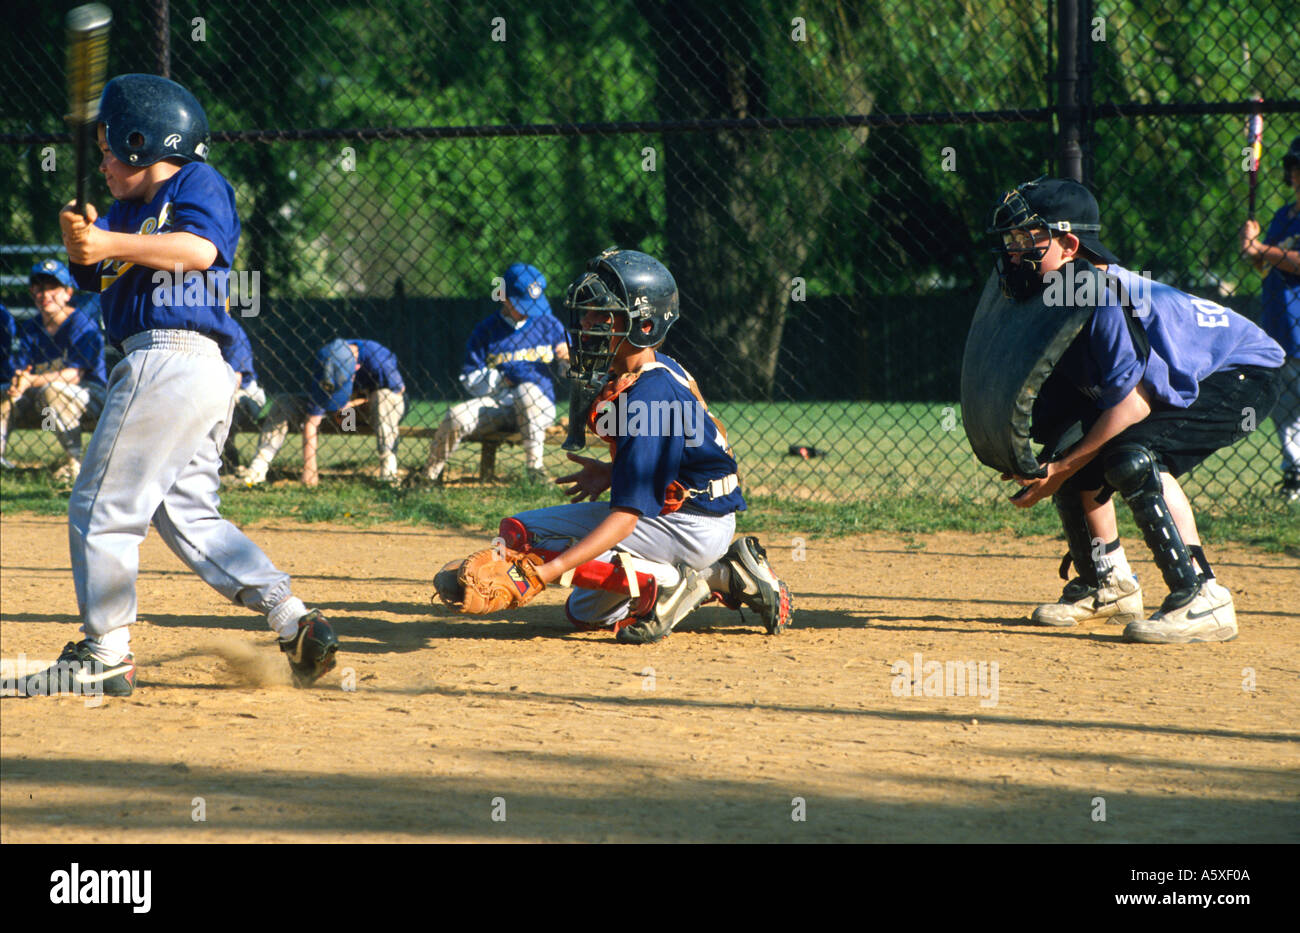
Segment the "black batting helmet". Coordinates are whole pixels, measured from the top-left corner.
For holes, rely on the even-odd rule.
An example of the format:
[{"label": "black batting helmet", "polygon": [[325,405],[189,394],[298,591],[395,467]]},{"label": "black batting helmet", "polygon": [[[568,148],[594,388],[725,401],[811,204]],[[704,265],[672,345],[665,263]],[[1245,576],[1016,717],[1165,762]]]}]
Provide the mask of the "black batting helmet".
[{"label": "black batting helmet", "polygon": [[108,147],[117,159],[134,167],[149,166],[165,158],[176,158],[185,162],[206,161],[210,143],[209,127],[202,107],[190,92],[177,83],[155,75],[125,74],[113,78],[105,87],[100,101],[98,121],[104,125]]},{"label": "black batting helmet", "polygon": [[[673,276],[661,262],[646,253],[612,247],[587,262],[584,272],[569,286],[565,301],[569,316],[569,339],[571,375],[593,386],[604,382],[618,346],[611,338],[622,338],[638,349],[659,346],[680,314],[678,290]],[[592,326],[584,323],[584,318],[592,311],[611,313],[610,322]],[[627,315],[627,330],[616,330],[613,316],[618,311]]]}]

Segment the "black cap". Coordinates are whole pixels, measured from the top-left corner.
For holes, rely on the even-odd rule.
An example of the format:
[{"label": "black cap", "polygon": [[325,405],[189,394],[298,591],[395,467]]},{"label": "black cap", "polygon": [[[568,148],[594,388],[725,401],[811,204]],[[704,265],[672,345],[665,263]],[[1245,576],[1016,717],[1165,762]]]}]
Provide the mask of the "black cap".
[{"label": "black cap", "polygon": [[1037,218],[1054,232],[1071,233],[1079,239],[1083,247],[1101,263],[1117,263],[1121,261],[1101,243],[1099,236],[1100,220],[1098,203],[1092,193],[1080,183],[1066,179],[1045,178],[1021,186],[1017,189]]}]

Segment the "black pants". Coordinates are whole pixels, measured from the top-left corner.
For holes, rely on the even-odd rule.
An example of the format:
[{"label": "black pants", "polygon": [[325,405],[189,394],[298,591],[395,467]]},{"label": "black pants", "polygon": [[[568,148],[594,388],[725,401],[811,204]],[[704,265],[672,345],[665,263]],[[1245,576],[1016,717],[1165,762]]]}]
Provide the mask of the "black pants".
[{"label": "black pants", "polygon": [[1095,490],[1105,486],[1103,470],[1107,452],[1122,444],[1138,444],[1152,451],[1162,470],[1177,478],[1218,450],[1236,443],[1264,422],[1277,400],[1281,391],[1280,368],[1245,367],[1211,374],[1200,383],[1198,398],[1186,409],[1164,407],[1153,410],[1145,419],[1129,427],[1106,444],[1096,456],[1069,480],[1069,485],[1079,490]]}]

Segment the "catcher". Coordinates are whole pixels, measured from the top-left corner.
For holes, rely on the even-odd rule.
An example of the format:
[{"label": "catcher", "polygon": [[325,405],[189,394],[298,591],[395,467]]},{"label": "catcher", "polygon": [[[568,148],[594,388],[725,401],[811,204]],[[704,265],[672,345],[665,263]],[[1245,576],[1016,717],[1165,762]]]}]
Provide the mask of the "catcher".
[{"label": "catcher", "polygon": [[[555,481],[568,486],[569,504],[520,513],[502,521],[496,546],[445,566],[434,582],[443,601],[471,615],[524,606],[547,586],[557,583],[575,588],[566,603],[567,617],[578,630],[608,630],[622,643],[646,644],[661,641],[695,608],[715,598],[732,610],[747,607],[759,615],[768,634],[778,634],[790,624],[793,610],[789,588],[775,576],[756,537],[733,540],[736,512],[745,508],[734,461],[721,425],[711,418],[694,380],[677,362],[658,350],[680,313],[676,282],[662,263],[645,253],[611,248],[592,259],[568,290],[570,377],[576,383],[569,421],[585,425],[610,446],[611,463],[569,454],[580,470]],[[596,501],[608,489],[609,502]]]}]

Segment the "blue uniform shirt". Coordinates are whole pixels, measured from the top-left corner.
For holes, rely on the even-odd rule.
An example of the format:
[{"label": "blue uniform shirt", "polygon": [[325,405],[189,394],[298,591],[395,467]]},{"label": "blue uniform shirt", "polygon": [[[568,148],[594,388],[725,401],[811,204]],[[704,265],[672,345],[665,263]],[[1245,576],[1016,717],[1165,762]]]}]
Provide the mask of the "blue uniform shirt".
[{"label": "blue uniform shirt", "polygon": [[1135,301],[1146,313],[1138,318],[1151,346],[1145,365],[1134,345],[1122,308],[1117,302],[1100,306],[1057,364],[1056,371],[1105,411],[1122,401],[1141,381],[1155,400],[1173,408],[1187,408],[1197,399],[1200,381],[1214,373],[1244,366],[1279,367],[1285,361],[1280,347],[1250,320],[1207,299],[1193,297],[1170,286],[1149,280],[1139,284],[1137,274],[1112,263],[1108,270],[1117,277],[1130,296],[1146,296],[1146,301]]},{"label": "blue uniform shirt", "polygon": [[[676,480],[689,489],[704,489],[711,480],[721,479],[737,471],[736,461],[726,452],[718,428],[685,383],[690,379],[674,359],[657,351],[656,359],[680,378],[661,368],[643,372],[634,384],[615,401],[626,411],[626,418],[620,414],[612,470],[610,506],[630,509],[651,518],[660,514],[669,484]],[[718,516],[747,508],[739,487],[727,495],[712,500],[707,494],[688,499],[689,506]]]},{"label": "blue uniform shirt", "polygon": [[504,378],[514,385],[526,382],[536,384],[551,401],[555,401],[553,378],[549,366],[555,359],[554,347],[567,341],[563,325],[551,313],[544,313],[528,319],[517,330],[498,313],[480,322],[473,331],[467,345],[466,361],[461,372],[466,375],[485,368],[498,368]]},{"label": "blue uniform shirt", "polygon": [[15,370],[13,363],[14,343],[16,332],[16,322],[12,315],[3,304],[0,304],[0,391],[3,391],[12,380]]},{"label": "blue uniform shirt", "polygon": [[222,352],[223,357],[232,370],[241,374],[240,388],[245,388],[258,380],[250,341],[244,329],[232,318],[235,328],[235,338],[229,346],[223,347]]},{"label": "blue uniform shirt", "polygon": [[[345,343],[357,345],[359,367],[354,376],[351,398],[361,398],[380,388],[404,392],[404,383],[399,371],[397,358],[391,350],[374,341],[344,337]],[[310,393],[306,412],[314,417],[328,413],[316,400],[315,395]]]},{"label": "blue uniform shirt", "polygon": [[232,188],[215,169],[204,163],[188,163],[164,183],[148,205],[140,201],[116,201],[95,224],[106,230],[136,234],[188,232],[212,241],[218,252],[207,273],[186,273],[180,282],[173,282],[175,270],[166,270],[169,280],[162,285],[154,279],[158,270],[119,260],[106,260],[94,267],[71,265],[71,269],[81,288],[100,293],[103,318],[109,341],[118,346],[128,337],[149,329],[176,329],[196,331],[211,338],[224,348],[235,339],[235,327],[222,299],[241,231]]},{"label": "blue uniform shirt", "polygon": [[[1283,272],[1274,266],[1264,279],[1262,292],[1263,304],[1262,326],[1269,335],[1280,344],[1287,356],[1300,358],[1300,276]],[[1300,249],[1300,212],[1293,203],[1278,210],[1270,224],[1263,242],[1269,245],[1275,245],[1289,251]]]},{"label": "blue uniform shirt", "polygon": [[19,350],[13,365],[17,368],[31,367],[34,375],[73,368],[81,369],[81,382],[106,384],[103,338],[95,324],[79,311],[73,310],[52,337],[44,330],[40,315],[23,321],[18,328]]}]

